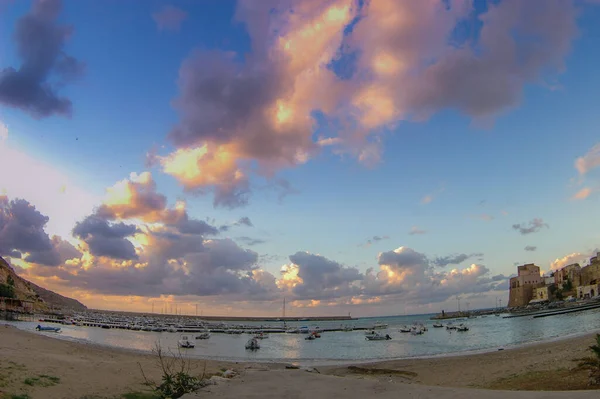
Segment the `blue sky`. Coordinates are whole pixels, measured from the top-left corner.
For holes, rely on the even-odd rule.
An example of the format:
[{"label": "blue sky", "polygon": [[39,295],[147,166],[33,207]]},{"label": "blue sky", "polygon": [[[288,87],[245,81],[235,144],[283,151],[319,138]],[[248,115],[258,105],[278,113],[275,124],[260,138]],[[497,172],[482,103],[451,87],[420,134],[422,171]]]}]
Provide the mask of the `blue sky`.
[{"label": "blue sky", "polygon": [[[233,1],[183,1],[81,2],[64,0],[56,25],[72,25],[74,30],[62,49],[86,65],[84,74],[58,91],[73,102],[71,117],[54,114],[37,119],[20,107],[0,102],[0,119],[10,132],[4,145],[51,166],[99,205],[106,189],[135,172],[151,171],[158,192],[167,196],[169,206],[185,199],[189,218],[215,218],[214,225],[230,224],[247,215],[255,227],[236,226],[221,234],[218,239],[232,238],[241,247],[269,257],[259,260],[259,266],[279,279],[279,270],[298,250],[318,254],[345,267],[357,267],[361,274],[371,267],[378,271],[378,254],[406,246],[432,259],[453,254],[485,254],[445,268],[463,270],[473,262],[489,269],[488,276],[514,274],[516,262],[534,262],[549,271],[552,262],[569,254],[590,255],[600,242],[596,224],[598,193],[597,169],[580,175],[573,164],[598,144],[598,95],[600,80],[597,73],[600,8],[582,1],[554,5],[578,10],[574,21],[579,31],[544,37],[551,29],[532,29],[544,39],[568,43],[568,48],[553,55],[551,60],[521,74],[515,73],[517,99],[495,109],[482,121],[453,100],[472,88],[456,85],[445,104],[428,109],[424,118],[409,116],[425,110],[411,103],[409,113],[396,116],[368,130],[370,139],[344,147],[328,146],[310,155],[308,162],[276,167],[271,178],[247,170],[251,193],[247,205],[231,208],[213,205],[213,184],[187,190],[159,165],[147,166],[146,154],[155,152],[162,157],[187,146],[170,141],[168,133],[185,119],[174,102],[183,92],[177,81],[183,65],[197,51],[235,51],[235,62],[246,67],[257,54],[252,44],[269,45],[277,35],[263,42],[235,17],[236,9],[247,22],[257,16],[244,16],[244,8]],[[6,4],[0,12],[0,68],[20,66],[13,34],[18,20],[35,6],[25,1]],[[338,109],[326,115],[317,133],[326,137],[338,137],[332,121],[355,114],[337,97]],[[160,29],[151,15],[173,6],[186,14],[177,29]],[[379,162],[364,166],[355,154],[374,139],[381,143]],[[433,64],[444,59],[432,39],[409,44],[411,48],[433,58]],[[511,226],[538,218],[548,225],[524,236]],[[474,27],[473,19],[488,7],[480,0],[462,15],[462,23]],[[501,50],[484,47],[476,32],[461,45],[489,54]],[[280,200],[274,186],[275,179],[285,179],[295,191]],[[363,313],[401,313],[405,309],[385,305],[358,309]],[[293,14],[308,20],[318,18],[324,6],[303,13],[299,1]],[[302,26],[303,21],[279,22],[281,36]],[[394,88],[400,91],[409,83],[414,97],[423,89],[417,79]],[[439,13],[407,8],[403,12],[440,19]],[[7,188],[0,184],[10,199],[23,196],[17,184]],[[275,26],[277,15],[269,15],[267,6],[253,5]],[[405,301],[409,309],[421,310],[427,300]],[[584,186],[594,191],[584,199],[571,199]],[[249,247],[238,238],[244,236],[266,241]],[[49,274],[32,267],[29,277],[42,279]],[[515,5],[511,15],[530,12],[527,5]],[[23,198],[43,211],[44,199]],[[353,46],[369,45],[358,32]],[[492,90],[485,99],[469,98],[475,104],[490,101]],[[374,236],[386,237],[368,246],[363,245]],[[502,289],[491,287],[491,296],[506,294]],[[346,90],[356,94],[363,87],[358,83]],[[510,7],[501,1],[490,7],[498,10]],[[381,28],[394,41],[394,28]],[[564,69],[554,68],[554,60],[564,61]],[[66,227],[46,233],[65,235]],[[413,226],[426,232],[409,235]],[[73,243],[84,253],[87,243]],[[348,80],[353,84],[360,80],[357,73]],[[310,298],[298,295],[299,306]],[[19,175],[19,165],[12,165],[14,175]],[[351,1],[353,13],[362,9]],[[33,175],[22,178],[35,185]],[[525,246],[536,246],[536,251],[524,251]],[[514,64],[525,69],[527,60]],[[208,295],[210,300],[221,301],[221,297]],[[195,292],[179,293],[187,299]],[[208,296],[198,292],[199,302]],[[263,160],[249,157],[255,165]],[[104,293],[99,286],[92,294]],[[371,295],[361,290],[361,298]],[[49,195],[47,201],[60,201]]]}]

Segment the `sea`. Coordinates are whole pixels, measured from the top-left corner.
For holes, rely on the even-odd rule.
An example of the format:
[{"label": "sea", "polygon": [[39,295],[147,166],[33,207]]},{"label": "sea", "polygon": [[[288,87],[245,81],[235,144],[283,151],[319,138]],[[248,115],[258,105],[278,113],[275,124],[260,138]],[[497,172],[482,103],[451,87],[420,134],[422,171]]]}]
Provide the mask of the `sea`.
[{"label": "sea", "polygon": [[[492,315],[455,321],[454,324],[465,323],[470,331],[462,332],[432,327],[431,315],[422,315],[366,318],[344,321],[288,322],[286,327],[335,328],[344,325],[359,327],[371,327],[378,321],[389,325],[387,329],[378,331],[383,334],[389,334],[393,339],[384,341],[367,341],[364,331],[332,332],[322,333],[321,338],[310,341],[304,339],[304,334],[273,333],[266,339],[260,341],[261,349],[254,351],[245,350],[245,345],[251,335],[246,333],[239,335],[213,333],[208,340],[195,340],[195,348],[181,349],[187,357],[233,361],[278,362],[305,364],[341,364],[353,361],[365,362],[398,359],[431,357],[488,352],[516,347],[538,342],[556,340],[600,331],[600,308],[581,312],[534,319],[530,317],[505,318]],[[183,334],[194,338],[194,333],[149,332],[65,325],[60,333],[36,332],[56,338],[145,352],[151,352],[157,344],[177,352],[177,342]],[[424,323],[429,330],[420,336],[399,332],[400,326]],[[5,322],[21,329],[34,332],[38,322]],[[282,326],[281,322],[245,322],[244,325],[259,325]],[[453,320],[443,320],[444,325]]]}]

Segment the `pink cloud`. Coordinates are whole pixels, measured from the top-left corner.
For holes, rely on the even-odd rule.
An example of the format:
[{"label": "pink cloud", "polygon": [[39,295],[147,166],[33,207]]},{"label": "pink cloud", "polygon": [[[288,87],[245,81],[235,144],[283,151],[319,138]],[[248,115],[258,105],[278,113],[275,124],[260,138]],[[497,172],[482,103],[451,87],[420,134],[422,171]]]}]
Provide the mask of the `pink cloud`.
[{"label": "pink cloud", "polygon": [[[319,1],[315,0],[259,1],[246,0],[238,3],[236,19],[244,23],[251,39],[253,53],[246,57],[226,51],[195,51],[182,63],[179,79],[180,93],[174,104],[181,120],[168,136],[179,152],[206,149],[205,154],[189,161],[191,166],[184,174],[167,161],[162,163],[163,170],[177,178],[189,189],[215,191],[215,205],[245,205],[249,191],[249,175],[256,173],[270,180],[279,170],[304,164],[329,145],[335,144],[335,154],[349,153],[365,165],[375,165],[382,157],[382,133],[404,120],[423,121],[442,109],[454,109],[478,121],[492,121],[500,114],[518,105],[525,85],[541,83],[546,75],[564,71],[563,61],[577,32],[575,7],[570,1],[548,0],[542,9],[532,2],[506,1],[490,5],[485,13],[476,16],[471,2],[466,0],[449,2],[378,0],[360,4],[355,0]],[[457,24],[481,24],[480,35],[457,44],[451,41]],[[351,53],[357,55],[355,73],[343,79],[329,66]],[[333,128],[333,134],[323,141],[313,137],[317,123],[313,115],[317,110]],[[356,23],[350,33],[343,33],[350,23]],[[520,41],[515,38],[523,34],[532,40]],[[424,197],[424,203],[430,202],[433,196]]]}]

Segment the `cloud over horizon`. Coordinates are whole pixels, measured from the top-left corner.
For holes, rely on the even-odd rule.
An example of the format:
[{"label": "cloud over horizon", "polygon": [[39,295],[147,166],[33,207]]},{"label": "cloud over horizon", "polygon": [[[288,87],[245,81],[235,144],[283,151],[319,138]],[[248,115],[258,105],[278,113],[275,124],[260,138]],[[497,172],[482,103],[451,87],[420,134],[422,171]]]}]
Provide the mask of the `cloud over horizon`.
[{"label": "cloud over horizon", "polygon": [[[262,268],[259,253],[241,247],[229,238],[217,238],[219,230],[205,222],[189,217],[182,202],[171,209],[158,191],[150,173],[131,175],[108,189],[103,201],[92,214],[77,223],[73,229],[74,245],[56,236],[51,238],[43,231],[48,219],[25,201],[0,197],[4,211],[0,213],[0,254],[18,261],[18,270],[23,276],[41,284],[51,283],[52,288],[62,290],[66,289],[105,295],[132,295],[149,298],[166,295],[206,297],[221,297],[225,300],[272,301],[287,297],[301,305],[320,306],[321,300],[340,305],[347,303],[367,305],[396,300],[401,297],[409,303],[441,302],[456,294],[467,292],[487,292],[497,289],[501,279],[492,280],[486,267],[474,264],[466,268],[435,272],[433,265],[441,266],[462,262],[472,255],[459,254],[431,260],[425,255],[406,247],[379,253],[376,267],[361,271],[357,267],[344,265],[320,255],[299,251],[289,256],[289,263],[282,265],[279,277]],[[239,219],[238,224],[247,225],[251,223],[248,217]],[[251,240],[239,239],[243,243],[252,244]],[[382,241],[385,236],[374,236]],[[425,294],[433,289],[433,295]]]}]

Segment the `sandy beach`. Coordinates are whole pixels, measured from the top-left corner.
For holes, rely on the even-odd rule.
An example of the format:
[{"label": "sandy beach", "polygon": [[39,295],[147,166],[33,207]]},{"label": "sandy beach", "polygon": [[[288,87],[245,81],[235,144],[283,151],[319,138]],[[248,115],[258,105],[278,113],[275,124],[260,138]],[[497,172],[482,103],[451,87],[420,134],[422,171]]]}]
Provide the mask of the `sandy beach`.
[{"label": "sandy beach", "polygon": [[[589,355],[588,346],[592,344],[594,333],[583,336],[490,353],[450,357],[388,361],[379,363],[318,367],[313,372],[286,369],[284,364],[262,363],[233,363],[210,360],[191,360],[194,373],[212,375],[226,369],[234,369],[238,375],[231,380],[204,388],[199,397],[320,398],[336,394],[351,398],[376,395],[385,398],[404,392],[402,397],[428,397],[441,389],[449,394],[464,395],[464,388],[504,390],[587,390],[587,371],[578,369],[578,360]],[[145,391],[140,365],[149,378],[159,379],[160,371],[153,355],[57,339],[39,334],[22,331],[10,326],[0,326],[0,399],[26,394],[31,398],[120,398],[127,393]],[[561,397],[586,397],[591,394],[598,396],[597,392],[570,392]],[[495,397],[492,391],[487,391],[486,397]],[[414,396],[403,396],[413,391]],[[37,382],[51,381],[42,385]]]}]

